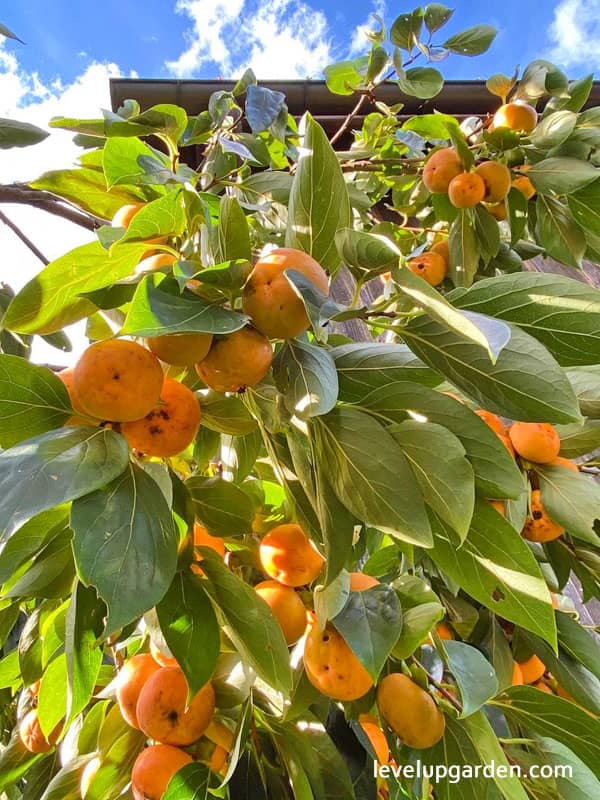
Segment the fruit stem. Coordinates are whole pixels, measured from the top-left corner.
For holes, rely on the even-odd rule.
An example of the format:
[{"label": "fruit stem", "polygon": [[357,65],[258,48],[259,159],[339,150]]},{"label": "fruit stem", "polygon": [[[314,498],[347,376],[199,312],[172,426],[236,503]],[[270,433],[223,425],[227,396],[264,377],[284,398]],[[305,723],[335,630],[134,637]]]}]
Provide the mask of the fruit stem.
[{"label": "fruit stem", "polygon": [[444,687],[444,685],[437,681],[433,676],[421,663],[414,655],[410,656],[410,660],[424,672],[427,676],[428,680],[445,699],[450,702],[459,713],[462,713],[463,709],[461,704],[452,693],[448,692]]}]

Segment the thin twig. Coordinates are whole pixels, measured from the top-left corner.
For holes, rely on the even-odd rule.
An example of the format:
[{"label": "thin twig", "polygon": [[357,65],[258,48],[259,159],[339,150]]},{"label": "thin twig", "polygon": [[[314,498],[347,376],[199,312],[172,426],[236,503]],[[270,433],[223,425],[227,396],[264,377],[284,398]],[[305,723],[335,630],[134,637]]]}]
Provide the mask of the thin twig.
[{"label": "thin twig", "polygon": [[367,98],[367,94],[361,94],[360,98],[353,109],[347,116],[343,123],[330,140],[330,144],[333,145],[349,128],[354,118],[359,112]]},{"label": "thin twig", "polygon": [[83,211],[62,198],[48,191],[33,189],[26,184],[16,183],[9,185],[0,185],[0,203],[7,203],[24,204],[37,208],[72,222],[90,231],[94,231],[109,221],[87,212]]},{"label": "thin twig", "polygon": [[22,232],[18,226],[14,223],[0,210],[0,220],[15,233],[15,234],[28,248],[44,265],[48,265],[49,261],[29,238]]},{"label": "thin twig", "polygon": [[448,692],[417,659],[413,654],[410,659],[421,669],[422,669],[427,676],[428,680],[440,693],[445,699],[453,705],[455,709],[462,713],[462,706],[455,696]]}]

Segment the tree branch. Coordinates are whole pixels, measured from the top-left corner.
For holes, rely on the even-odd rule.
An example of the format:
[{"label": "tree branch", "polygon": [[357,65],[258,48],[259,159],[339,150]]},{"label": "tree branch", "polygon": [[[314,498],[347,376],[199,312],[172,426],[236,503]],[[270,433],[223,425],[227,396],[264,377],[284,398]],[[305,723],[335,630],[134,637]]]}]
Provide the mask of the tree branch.
[{"label": "tree branch", "polygon": [[0,220],[15,233],[15,234],[44,265],[48,265],[49,261],[41,252],[17,226],[0,210]]},{"label": "tree branch", "polygon": [[92,232],[102,225],[107,224],[108,220],[103,219],[92,214],[83,211],[56,195],[48,191],[33,189],[26,184],[17,183],[9,185],[0,185],[0,203],[12,203],[32,206],[72,222]]}]

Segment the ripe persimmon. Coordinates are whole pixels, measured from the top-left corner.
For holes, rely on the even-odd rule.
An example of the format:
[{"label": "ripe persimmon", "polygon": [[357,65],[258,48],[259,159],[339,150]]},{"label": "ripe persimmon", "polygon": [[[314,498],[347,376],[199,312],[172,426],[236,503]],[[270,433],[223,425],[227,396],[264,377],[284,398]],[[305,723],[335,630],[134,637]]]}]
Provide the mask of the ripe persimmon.
[{"label": "ripe persimmon", "polygon": [[501,221],[506,220],[507,214],[506,206],[504,202],[501,202],[496,204],[486,206],[487,210],[496,220]]},{"label": "ripe persimmon", "polygon": [[513,667],[511,683],[512,686],[518,686],[524,684],[523,675],[521,668],[518,662],[513,660]]},{"label": "ripe persimmon", "polygon": [[174,456],[186,449],[194,439],[199,428],[201,415],[199,403],[193,392],[185,385],[166,377],[160,395],[160,401],[141,419],[129,422],[124,422],[121,426],[121,432],[131,447],[149,456],[164,457]]},{"label": "ripe persimmon", "polygon": [[161,336],[146,338],[146,345],[155,356],[165,363],[180,366],[192,365],[204,359],[209,352],[212,342],[212,333],[189,333],[187,334],[169,334]]},{"label": "ripe persimmon", "polygon": [[426,282],[432,286],[440,285],[446,276],[448,269],[448,263],[441,254],[432,251],[428,251],[412,258],[408,262],[407,266],[413,273],[423,278]]},{"label": "ripe persimmon", "polygon": [[504,199],[510,190],[511,184],[511,174],[508,168],[503,164],[496,161],[486,161],[476,166],[475,173],[482,178],[485,186],[485,194],[483,200],[487,203],[498,203]]},{"label": "ripe persimmon", "polygon": [[462,172],[451,180],[448,189],[448,194],[451,204],[457,208],[471,208],[479,204],[484,199],[486,191],[486,186],[481,176],[474,172]]},{"label": "ripe persimmon", "polygon": [[516,451],[520,456],[529,461],[542,464],[548,463],[557,457],[561,446],[559,435],[554,427],[548,423],[514,422],[509,429],[509,436]]},{"label": "ripe persimmon", "polygon": [[172,656],[168,650],[166,652],[157,645],[154,640],[150,639],[150,652],[154,660],[162,667],[175,667],[180,668],[176,658]]},{"label": "ripe persimmon", "polygon": [[260,258],[255,265],[243,288],[242,301],[243,311],[251,317],[253,325],[266,336],[277,339],[292,339],[307,330],[310,324],[303,301],[284,273],[285,270],[295,270],[310,280],[321,293],[327,295],[329,291],[328,277],[319,263],[307,253],[291,248],[279,248]]},{"label": "ripe persimmon", "polygon": [[117,339],[97,342],[86,349],[73,370],[73,387],[79,402],[84,411],[97,419],[123,422],[141,419],[158,403],[164,379],[163,371],[158,360],[149,350],[132,341]]},{"label": "ripe persimmon", "polygon": [[449,240],[445,238],[433,244],[430,248],[430,252],[435,253],[439,255],[443,258],[448,266],[450,261]]},{"label": "ripe persimmon", "polygon": [[532,686],[538,689],[543,692],[553,694],[553,692],[549,685],[543,680],[539,680],[532,683]]},{"label": "ripe persimmon", "polygon": [[495,433],[503,435],[505,434],[505,427],[500,417],[492,412],[483,409],[474,411]]},{"label": "ripe persimmon", "polygon": [[136,713],[140,728],[148,737],[163,744],[167,744],[185,746],[195,742],[204,732],[208,726],[214,713],[215,701],[214,691],[210,682],[204,685],[194,696],[187,706],[188,685],[182,669],[174,667],[161,667],[146,682],[141,690],[136,708]]},{"label": "ripe persimmon", "polygon": [[[156,252],[149,255],[145,254],[144,258],[139,261],[135,269],[136,275],[155,272],[171,266],[177,261],[177,257],[171,253],[163,252],[156,253]],[[157,242],[163,240],[152,240]]]},{"label": "ripe persimmon", "polygon": [[384,732],[375,716],[369,713],[361,713],[358,717],[358,722],[370,742],[379,764],[385,764],[389,763],[390,757],[390,749]]},{"label": "ripe persimmon", "polygon": [[122,716],[130,726],[139,729],[136,713],[136,708],[140,693],[147,680],[161,667],[150,653],[143,653],[135,655],[128,660],[120,670],[117,679],[116,697]]},{"label": "ripe persimmon", "polygon": [[518,662],[520,667],[524,684],[531,684],[542,678],[546,670],[546,666],[537,655],[533,655],[524,662]]},{"label": "ripe persimmon", "polygon": [[192,761],[192,757],[179,748],[163,744],[157,744],[145,748],[138,756],[133,766],[131,778],[131,786],[134,800],[161,800],[173,776],[181,769]]},{"label": "ripe persimmon", "polygon": [[512,186],[523,194],[528,201],[536,195],[536,190],[528,176],[524,175],[519,175],[513,179]]},{"label": "ripe persimmon", "polygon": [[534,130],[537,123],[537,111],[530,105],[525,103],[511,102],[501,106],[494,115],[492,125],[492,129],[503,128],[508,128],[515,131],[529,133]]},{"label": "ripe persimmon", "polygon": [[256,592],[269,606],[273,614],[278,621],[288,645],[293,645],[302,637],[306,629],[307,621],[306,609],[299,595],[292,587],[286,586],[275,580],[266,580],[254,586]]},{"label": "ripe persimmon", "polygon": [[114,227],[122,227],[127,228],[136,214],[144,207],[145,203],[137,203],[127,204],[118,209],[112,219],[111,225]]},{"label": "ripe persimmon", "polygon": [[454,148],[442,148],[432,153],[425,163],[422,176],[423,183],[428,190],[433,193],[443,193],[447,192],[451,180],[463,171],[463,167],[462,162],[458,153]]},{"label": "ripe persimmon", "polygon": [[329,624],[322,632],[316,625],[310,625],[304,648],[304,664],[306,674],[311,683],[325,695],[334,699],[345,701],[355,700],[367,693],[374,683],[370,676],[339,632]]},{"label": "ripe persimmon", "polygon": [[541,502],[541,494],[539,490],[535,490],[531,492],[530,511],[530,516],[527,516],[525,524],[522,530],[522,534],[525,539],[536,542],[544,542],[551,541],[561,536],[566,530],[548,516]]},{"label": "ripe persimmon", "polygon": [[220,537],[211,535],[204,526],[199,523],[195,522],[193,530],[193,542],[195,547],[206,547],[210,548],[223,558],[225,556],[226,550],[224,540]]},{"label": "ripe persimmon", "polygon": [[349,576],[349,585],[350,591],[361,591],[369,589],[381,583],[374,577],[362,572],[351,572]]},{"label": "ripe persimmon", "polygon": [[42,731],[39,721],[37,709],[33,708],[22,719],[19,724],[18,730],[21,741],[27,750],[32,753],[38,754],[48,752],[56,743],[60,735],[62,728],[62,723],[59,723],[47,738]]},{"label": "ripe persimmon", "polygon": [[509,436],[505,434],[497,434],[500,440],[506,448],[510,455],[514,458],[516,457],[516,451],[511,440]]},{"label": "ripe persimmon", "polygon": [[579,473],[579,468],[577,464],[573,461],[567,458],[558,456],[551,460],[552,461],[547,462],[549,466],[560,466],[575,472]]},{"label": "ripe persimmon", "polygon": [[486,501],[502,516],[506,516],[506,506],[504,501],[498,500],[490,500]]},{"label": "ripe persimmon", "polygon": [[251,327],[247,327],[228,335],[214,340],[207,356],[195,366],[197,373],[207,386],[219,392],[240,392],[259,383],[267,373],[272,363],[273,353],[270,342],[263,334]]},{"label": "ripe persimmon", "polygon": [[262,567],[270,577],[287,586],[296,587],[311,583],[318,575],[323,567],[324,559],[314,547],[300,526],[296,524],[282,524],[270,530],[263,538],[259,547],[259,556]]},{"label": "ripe persimmon", "polygon": [[440,639],[445,640],[454,640],[455,636],[453,631],[447,623],[441,622],[436,625],[436,632]]},{"label": "ripe persimmon", "polygon": [[382,716],[393,732],[409,747],[419,749],[431,747],[443,737],[445,728],[445,717],[429,694],[404,674],[392,673],[383,678],[379,683],[377,689],[377,705]]}]

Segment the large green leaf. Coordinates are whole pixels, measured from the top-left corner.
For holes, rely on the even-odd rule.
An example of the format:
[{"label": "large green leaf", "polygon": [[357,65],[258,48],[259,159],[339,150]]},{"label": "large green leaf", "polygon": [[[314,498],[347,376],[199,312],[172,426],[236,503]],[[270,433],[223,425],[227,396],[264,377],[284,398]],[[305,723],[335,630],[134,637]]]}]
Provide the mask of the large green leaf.
[{"label": "large green leaf", "polygon": [[402,627],[402,615],[398,598],[392,587],[382,584],[363,591],[351,592],[342,610],[332,619],[332,623],[345,640],[375,682],[378,678],[387,658],[399,637]]},{"label": "large green leaf", "polygon": [[462,703],[462,716],[466,717],[478,710],[491,698],[497,694],[498,688],[498,681],[493,667],[476,648],[463,642],[453,641],[443,641],[443,647],[447,657],[448,666],[456,681],[460,692]]},{"label": "large green leaf", "polygon": [[574,219],[568,207],[552,196],[539,194],[536,203],[536,220],[535,231],[538,242],[544,247],[548,254],[563,264],[574,267],[581,267],[587,245],[584,233]]},{"label": "large green leaf", "polygon": [[93,242],[74,249],[50,263],[21,289],[9,305],[2,323],[6,328],[22,333],[49,334],[60,330],[65,326],[94,313],[96,306],[89,300],[82,297],[83,293],[90,292],[106,287],[132,274],[135,267],[147,249],[147,245],[138,244],[121,247],[111,255],[99,242]]},{"label": "large green leaf", "polygon": [[511,338],[493,365],[484,350],[465,341],[435,322],[421,319],[411,322],[403,332],[415,354],[487,409],[508,417],[525,421],[576,422],[581,419],[576,397],[566,376],[549,352],[539,342],[513,325]]},{"label": "large green leaf", "polygon": [[292,675],[289,663],[289,653],[281,628],[265,601],[247,584],[228,569],[217,557],[212,557],[206,549],[202,567],[209,580],[206,585],[206,589],[214,603],[218,615],[223,619],[225,631],[239,651],[263,680],[276,690],[288,695],[292,688]]},{"label": "large green leaf", "polygon": [[395,244],[389,239],[382,235],[355,230],[351,228],[344,228],[337,231],[335,241],[340,258],[350,270],[356,279],[369,280],[398,266],[401,254]]},{"label": "large green leaf", "polygon": [[562,365],[597,364],[600,360],[600,291],[584,283],[561,275],[521,272],[482,280],[468,290],[449,298],[457,307],[503,319],[520,327],[543,344]]},{"label": "large green leaf", "polygon": [[335,236],[338,230],[350,226],[351,216],[347,187],[337,158],[322,128],[307,112],[303,118],[300,128],[303,148],[300,155],[290,194],[286,245],[308,252],[331,274],[335,274],[341,264],[335,245]]},{"label": "large green leaf", "polygon": [[347,344],[333,348],[331,352],[336,364],[340,389],[340,399],[347,402],[358,402],[376,388],[385,386],[398,381],[413,381],[433,388],[442,382],[442,378],[418,359],[405,344],[389,344],[377,342]]},{"label": "large green leaf", "polygon": [[128,464],[129,456],[127,444],[121,436],[110,430],[83,427],[61,429],[36,437],[0,453],[0,515],[2,535],[7,538],[24,523],[39,513],[99,489],[122,473]]},{"label": "large green leaf", "polygon": [[219,628],[214,610],[198,579],[188,571],[177,573],[166,594],[156,607],[160,628],[170,651],[177,660],[186,677],[191,698],[210,680],[216,665],[220,647]]},{"label": "large green leaf", "polygon": [[163,796],[163,800],[205,800],[208,796],[208,792],[211,773],[207,765],[197,762],[188,764],[178,771],[170,780],[166,791]]},{"label": "large green leaf", "polygon": [[183,192],[176,188],[162,197],[147,203],[136,213],[123,235],[113,247],[118,250],[126,243],[138,241],[146,241],[161,237],[173,235],[181,235],[186,224]]},{"label": "large green leaf", "polygon": [[186,486],[193,500],[196,516],[207,529],[211,535],[225,537],[238,537],[251,532],[251,525],[254,514],[254,506],[248,495],[236,485],[219,477],[207,477],[195,476],[186,481]]},{"label": "large green leaf", "polygon": [[477,271],[479,263],[479,252],[476,233],[471,214],[463,209],[458,214],[450,226],[449,233],[450,275],[455,286],[462,287],[470,286]]},{"label": "large green leaf", "polygon": [[41,551],[44,546],[56,536],[60,535],[68,525],[68,506],[57,506],[35,516],[17,530],[4,545],[0,554],[0,584],[8,581],[21,565]]},{"label": "large green leaf", "polygon": [[329,585],[339,574],[344,567],[352,551],[355,528],[357,521],[353,515],[341,502],[333,490],[324,465],[318,460],[314,467],[315,474],[316,506],[324,544],[326,558],[324,584]]},{"label": "large green leaf", "polygon": [[557,426],[557,430],[561,440],[561,446],[560,455],[569,458],[576,458],[590,453],[600,446],[600,420],[587,420],[581,425],[574,424]]},{"label": "large green leaf", "polygon": [[365,396],[360,405],[388,421],[398,423],[417,413],[428,421],[446,428],[460,440],[474,469],[476,486],[486,498],[518,498],[523,489],[520,471],[498,436],[475,414],[467,406],[447,395],[409,381],[400,381],[381,386]]},{"label": "large green leaf", "polygon": [[565,528],[574,537],[599,545],[600,540],[594,529],[595,520],[600,518],[600,484],[592,477],[558,466],[536,466],[541,493],[541,499],[545,510],[550,517]]},{"label": "large green leaf", "polygon": [[153,336],[171,334],[203,332],[207,333],[226,334],[240,329],[248,323],[249,318],[242,314],[209,302],[189,292],[180,293],[176,281],[158,274],[151,274],[142,279],[137,288],[125,320],[121,333],[139,336]]},{"label": "large green leaf", "polygon": [[0,446],[8,448],[20,441],[64,425],[71,414],[71,405],[67,389],[60,379],[49,369],[37,366],[19,357],[11,355],[0,355]]},{"label": "large green leaf", "polygon": [[441,294],[420,277],[413,274],[408,268],[399,271],[396,277],[396,282],[401,291],[406,295],[428,314],[431,319],[435,320],[458,337],[484,349],[488,354],[491,360],[496,360],[500,352],[510,339],[511,331],[509,326],[484,315],[459,312],[443,298]]},{"label": "large green leaf", "polygon": [[442,46],[454,53],[467,56],[474,56],[485,52],[490,46],[496,36],[497,30],[491,26],[487,25],[477,25],[464,30],[452,36],[444,42]]},{"label": "large green leaf", "polygon": [[226,196],[221,199],[218,232],[218,250],[215,256],[216,262],[240,259],[251,261],[252,256],[249,229],[245,214],[236,198]]},{"label": "large green leaf", "polygon": [[235,395],[228,396],[211,390],[207,393],[199,395],[198,399],[200,404],[202,415],[202,426],[221,433],[237,436],[241,436],[251,433],[257,429],[257,422],[250,414],[239,397]]},{"label": "large green leaf", "polygon": [[568,205],[575,220],[583,230],[591,232],[596,236],[600,236],[600,180],[597,179],[582,189],[568,196]]},{"label": "large green leaf", "polygon": [[106,608],[103,602],[98,599],[96,592],[92,587],[86,587],[78,581],[71,598],[66,621],[65,644],[68,686],[67,703],[67,720],[71,720],[85,708],[93,695],[103,656],[102,648],[97,645],[97,641],[101,635],[104,627],[103,619],[106,613]]},{"label": "large green leaf", "polygon": [[437,518],[432,520],[435,535],[434,548],[427,553],[437,566],[474,598],[499,615],[535,633],[556,647],[556,625],[548,589],[539,566],[530,549],[517,531],[488,504],[478,500],[469,535],[461,547],[455,534]]},{"label": "large green leaf", "polygon": [[575,660],[579,662],[596,676],[600,681],[600,644],[597,639],[592,633],[568,614],[559,612],[556,614],[559,643],[561,650]]},{"label": "large green leaf", "polygon": [[577,396],[581,412],[587,418],[595,420],[600,419],[600,363],[583,367],[578,367],[568,370],[567,374],[570,381]]},{"label": "large green leaf", "polygon": [[277,386],[284,396],[284,403],[289,412],[303,419],[326,414],[334,408],[338,397],[338,377],[335,364],[330,353],[323,348],[296,340],[291,340],[286,342],[277,354],[273,366],[273,375]]},{"label": "large green leaf", "polygon": [[431,532],[419,486],[400,447],[380,423],[364,412],[350,408],[338,408],[326,416],[317,418],[315,430],[318,444],[317,458],[323,459],[329,480],[340,501],[361,521],[384,530],[401,539],[426,547],[431,546]]},{"label": "large green leaf", "polygon": [[600,720],[591,717],[568,700],[538,690],[529,686],[515,686],[508,690],[506,694],[494,701],[494,705],[500,708],[508,717],[526,730],[543,736],[547,736],[561,743],[574,752],[594,773],[596,777],[600,777]]},{"label": "large green leaf", "polygon": [[[475,501],[474,475],[472,466],[466,457],[466,451],[458,438],[446,428],[431,422],[422,423],[411,420],[407,420],[389,429],[393,437],[397,441],[409,462],[426,503],[464,539],[469,529]],[[439,454],[444,453],[443,469],[440,469]]]},{"label": "large green leaf", "polygon": [[30,123],[15,120],[6,118],[0,118],[0,149],[9,149],[15,147],[27,147],[41,142],[49,136],[48,132]]},{"label": "large green leaf", "polygon": [[111,633],[140,616],[163,598],[175,574],[177,557],[178,535],[169,506],[154,480],[143,469],[131,463],[124,473],[102,489],[93,492],[75,501],[71,513],[71,526],[74,532],[73,548],[79,574],[86,584],[95,586],[107,606],[106,633]]},{"label": "large green leaf", "polygon": [[[560,797],[568,798],[568,800],[588,800],[593,797],[600,796],[600,781],[574,752],[554,739],[544,737],[539,740],[544,763],[554,766],[557,772],[555,780]],[[563,768],[570,767],[570,773]]]},{"label": "large green leaf", "polygon": [[560,157],[552,157],[543,160],[533,165],[527,174],[539,194],[546,195],[564,195],[578,191],[597,179],[598,175],[597,169],[590,163],[576,158]]}]

